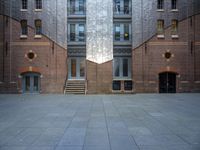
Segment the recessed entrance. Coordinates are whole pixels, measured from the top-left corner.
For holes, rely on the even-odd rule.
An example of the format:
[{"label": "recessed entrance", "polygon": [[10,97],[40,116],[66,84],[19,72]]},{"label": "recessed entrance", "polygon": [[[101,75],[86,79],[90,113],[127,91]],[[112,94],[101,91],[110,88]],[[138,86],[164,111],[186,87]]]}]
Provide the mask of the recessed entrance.
[{"label": "recessed entrance", "polygon": [[176,93],[176,73],[166,72],[164,73],[160,73],[159,76],[159,93]]},{"label": "recessed entrance", "polygon": [[22,81],[22,85],[23,93],[39,93],[40,87],[40,75],[36,73],[26,73],[22,75],[23,77]]},{"label": "recessed entrance", "polygon": [[85,58],[79,57],[71,57],[70,59],[69,57],[68,64],[68,79],[85,79]]}]

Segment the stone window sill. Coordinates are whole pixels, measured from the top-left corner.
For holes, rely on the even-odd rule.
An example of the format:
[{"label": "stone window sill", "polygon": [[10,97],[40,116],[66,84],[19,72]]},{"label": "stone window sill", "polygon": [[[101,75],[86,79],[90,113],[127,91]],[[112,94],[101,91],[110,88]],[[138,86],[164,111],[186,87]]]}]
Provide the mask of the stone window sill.
[{"label": "stone window sill", "polygon": [[171,35],[172,39],[178,39],[180,37],[177,35]]},{"label": "stone window sill", "polygon": [[29,10],[25,9],[20,9],[21,12],[27,12]]},{"label": "stone window sill", "polygon": [[42,35],[35,35],[34,38],[37,39],[41,39],[42,37]]},{"label": "stone window sill", "polygon": [[165,37],[164,35],[157,35],[157,38],[162,39],[166,38]]},{"label": "stone window sill", "polygon": [[178,9],[172,9],[171,12],[178,12]]},{"label": "stone window sill", "polygon": [[35,9],[35,12],[41,12],[43,10],[41,9]]},{"label": "stone window sill", "polygon": [[164,12],[164,9],[157,9],[157,12]]},{"label": "stone window sill", "polygon": [[27,39],[28,36],[26,35],[20,35],[20,39]]}]

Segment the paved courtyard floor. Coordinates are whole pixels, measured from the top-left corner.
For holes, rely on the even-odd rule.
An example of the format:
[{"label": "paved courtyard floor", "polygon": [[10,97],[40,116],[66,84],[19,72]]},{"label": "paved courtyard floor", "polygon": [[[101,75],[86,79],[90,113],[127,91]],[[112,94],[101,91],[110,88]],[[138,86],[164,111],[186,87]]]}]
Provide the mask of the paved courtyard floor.
[{"label": "paved courtyard floor", "polygon": [[200,150],[200,94],[137,94],[133,95],[97,95],[79,96],[71,95],[67,96],[63,95],[0,95],[0,150]]}]

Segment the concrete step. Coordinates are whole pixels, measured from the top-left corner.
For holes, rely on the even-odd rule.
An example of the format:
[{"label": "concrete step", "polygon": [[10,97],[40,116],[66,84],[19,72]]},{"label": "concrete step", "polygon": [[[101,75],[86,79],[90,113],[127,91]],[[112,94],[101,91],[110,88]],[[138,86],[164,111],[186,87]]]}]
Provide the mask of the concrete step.
[{"label": "concrete step", "polygon": [[74,80],[76,81],[66,81],[65,86],[65,88],[64,93],[67,94],[85,94],[85,81],[78,81]]}]

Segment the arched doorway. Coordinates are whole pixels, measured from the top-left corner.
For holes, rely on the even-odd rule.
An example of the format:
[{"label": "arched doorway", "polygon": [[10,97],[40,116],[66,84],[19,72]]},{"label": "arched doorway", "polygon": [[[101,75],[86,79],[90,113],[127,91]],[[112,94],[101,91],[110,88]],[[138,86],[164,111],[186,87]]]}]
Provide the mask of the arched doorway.
[{"label": "arched doorway", "polygon": [[176,93],[176,75],[178,74],[171,72],[163,72],[165,73],[160,73],[159,76],[159,93]]},{"label": "arched doorway", "polygon": [[23,73],[22,76],[22,87],[23,93],[39,93],[40,89],[40,74],[38,73],[33,73],[27,72],[29,73]]}]

